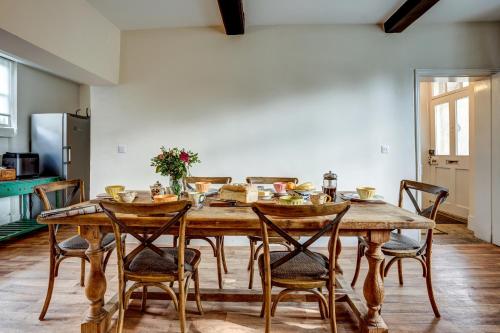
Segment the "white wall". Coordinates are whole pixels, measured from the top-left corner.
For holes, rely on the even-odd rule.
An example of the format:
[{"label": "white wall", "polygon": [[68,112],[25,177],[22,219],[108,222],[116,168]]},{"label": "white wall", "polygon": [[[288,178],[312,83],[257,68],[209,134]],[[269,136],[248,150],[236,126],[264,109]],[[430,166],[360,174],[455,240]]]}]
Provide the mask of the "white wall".
[{"label": "white wall", "polygon": [[[7,151],[16,152],[25,152],[29,151],[30,127],[30,115],[34,113],[45,113],[74,112],[79,106],[79,102],[80,88],[78,84],[57,77],[23,65],[18,64],[17,73],[18,73],[17,84],[17,104],[18,128],[17,135],[12,138],[0,138],[0,155]],[[17,198],[0,199],[0,224],[14,220],[19,219],[18,202]]]},{"label": "white wall", "polygon": [[[274,27],[251,28],[244,36],[230,37],[211,29],[167,29],[125,32],[122,36],[121,84],[114,87],[91,87],[92,115],[92,147],[91,182],[94,195],[102,191],[106,184],[121,183],[131,188],[145,188],[161,177],[155,175],[148,162],[161,145],[186,147],[198,152],[203,163],[192,170],[194,175],[229,175],[239,182],[249,175],[289,175],[320,184],[323,173],[331,169],[339,174],[339,188],[352,189],[361,184],[374,185],[389,201],[396,202],[399,181],[403,178],[415,178],[415,158],[413,92],[413,69],[418,68],[485,68],[500,67],[500,24],[464,24],[458,25],[416,26],[401,34],[384,34],[378,27],[369,25]],[[117,154],[118,143],[128,145],[128,154]],[[390,144],[390,154],[380,154],[380,144]]]},{"label": "white wall", "polygon": [[106,84],[118,82],[120,49],[120,31],[85,0],[0,0],[0,49],[20,60],[52,72],[60,76],[84,83],[93,84]]}]

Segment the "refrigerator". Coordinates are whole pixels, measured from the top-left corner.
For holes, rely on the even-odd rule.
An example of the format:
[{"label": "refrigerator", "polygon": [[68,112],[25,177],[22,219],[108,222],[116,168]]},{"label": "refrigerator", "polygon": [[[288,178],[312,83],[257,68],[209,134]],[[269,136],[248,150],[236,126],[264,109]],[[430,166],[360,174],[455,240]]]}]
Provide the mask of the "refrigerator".
[{"label": "refrigerator", "polygon": [[58,176],[64,179],[83,179],[85,186],[85,197],[89,199],[90,163],[90,117],[86,117],[67,113],[52,113],[48,114],[31,114],[31,152],[39,154],[40,166],[40,176]]}]

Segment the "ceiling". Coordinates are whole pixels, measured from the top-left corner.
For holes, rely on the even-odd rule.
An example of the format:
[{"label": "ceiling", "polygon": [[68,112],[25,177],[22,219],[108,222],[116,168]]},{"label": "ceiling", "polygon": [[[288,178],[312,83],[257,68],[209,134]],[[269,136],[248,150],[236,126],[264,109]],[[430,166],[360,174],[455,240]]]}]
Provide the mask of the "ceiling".
[{"label": "ceiling", "polygon": [[[244,0],[244,6],[246,26],[263,25],[306,24],[374,24],[383,22],[403,4],[405,0]],[[87,0],[108,19],[121,30],[129,30],[159,28],[164,27],[195,27],[221,25],[222,23],[216,0]],[[441,0],[416,22],[416,24],[489,21],[500,21],[500,0]]]}]

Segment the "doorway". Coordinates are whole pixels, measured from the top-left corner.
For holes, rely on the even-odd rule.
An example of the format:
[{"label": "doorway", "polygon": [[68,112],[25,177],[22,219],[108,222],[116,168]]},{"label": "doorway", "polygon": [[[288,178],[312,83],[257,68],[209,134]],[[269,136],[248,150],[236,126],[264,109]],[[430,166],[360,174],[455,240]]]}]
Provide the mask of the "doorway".
[{"label": "doorway", "polygon": [[425,134],[430,136],[428,140],[429,144],[428,155],[428,179],[430,183],[439,185],[449,189],[450,195],[441,208],[441,212],[458,221],[468,221],[469,212],[470,156],[473,152],[473,148],[470,144],[470,139],[474,137],[474,96],[473,83],[470,85],[467,78],[460,82],[446,81],[437,81],[426,83],[421,83],[423,89],[430,89],[430,99],[428,107],[429,115],[429,132]]},{"label": "doorway", "polygon": [[[494,216],[500,217],[494,203],[500,199],[500,181],[494,182],[497,176],[493,169],[500,167],[500,149],[495,150],[495,137],[500,140],[500,134],[495,134],[495,120],[500,121],[500,103],[494,99],[495,92],[500,93],[500,77],[492,71],[450,71],[422,70],[416,72],[415,78],[416,90],[416,98],[417,180],[449,188],[450,194],[440,211],[437,229],[450,230],[465,241],[479,238],[484,241],[500,245],[500,237],[494,237],[496,229],[500,235],[500,220],[496,226]],[[431,198],[424,196],[420,199],[426,207],[432,203]]]}]

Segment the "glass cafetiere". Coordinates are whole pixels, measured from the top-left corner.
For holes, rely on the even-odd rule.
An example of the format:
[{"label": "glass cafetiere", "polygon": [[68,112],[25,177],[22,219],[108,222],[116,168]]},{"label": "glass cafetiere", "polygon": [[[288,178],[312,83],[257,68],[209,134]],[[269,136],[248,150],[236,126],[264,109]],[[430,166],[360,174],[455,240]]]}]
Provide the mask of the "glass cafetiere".
[{"label": "glass cafetiere", "polygon": [[329,172],[324,174],[323,179],[323,192],[327,194],[332,197],[332,201],[336,201],[337,183],[337,174],[335,174],[330,171]]}]

